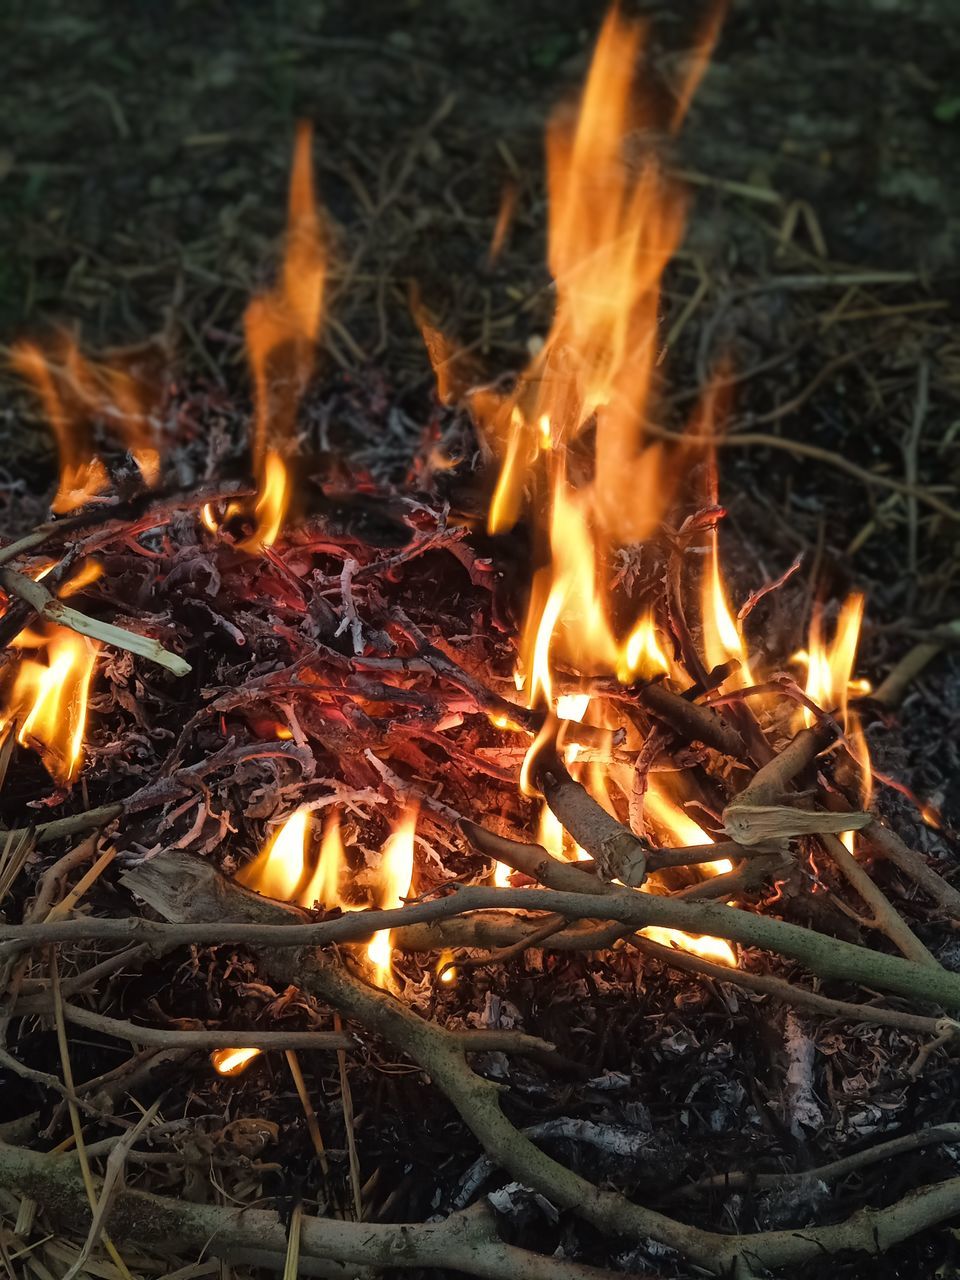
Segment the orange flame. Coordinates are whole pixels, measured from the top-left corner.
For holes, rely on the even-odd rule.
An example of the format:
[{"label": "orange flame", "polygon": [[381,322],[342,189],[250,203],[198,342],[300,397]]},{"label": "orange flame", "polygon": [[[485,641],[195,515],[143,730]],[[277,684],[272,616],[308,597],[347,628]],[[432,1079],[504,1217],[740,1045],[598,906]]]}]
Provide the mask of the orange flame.
[{"label": "orange flame", "polygon": [[306,845],[309,829],[310,814],[307,808],[299,808],[290,815],[276,833],[265,845],[256,859],[238,872],[236,878],[239,883],[266,896],[285,901],[293,900],[304,874]]},{"label": "orange flame", "polygon": [[[259,493],[253,510],[254,531],[237,545],[250,553],[274,545],[289,506],[290,482],[282,451],[294,437],[296,411],[313,369],[316,339],[319,334],[327,269],[325,238],[315,197],[311,156],[312,127],[303,121],[297,128],[289,191],[287,233],[280,278],[274,288],[253,298],[244,313],[244,329],[254,391],[253,458]],[[214,511],[208,506],[201,511],[201,521],[213,532],[219,527]],[[229,504],[225,519],[245,511],[242,504]]]},{"label": "orange flame", "polygon": [[65,628],[44,624],[41,632],[23,631],[13,643],[19,647],[37,648],[43,651],[46,662],[21,658],[0,721],[0,729],[19,721],[16,733],[18,743],[37,748],[50,775],[63,785],[71,784],[79,774],[83,758],[83,742],[89,691],[99,645]]},{"label": "orange flame", "polygon": [[242,1073],[254,1058],[261,1054],[261,1049],[249,1047],[247,1048],[226,1048],[213,1051],[210,1056],[211,1063],[218,1073],[225,1076],[236,1076]]},{"label": "orange flame", "polygon": [[473,409],[501,450],[501,468],[488,522],[491,533],[506,530],[518,519],[531,467],[559,442],[573,439],[597,413],[596,461],[591,503],[596,523],[609,536],[623,541],[640,539],[653,529],[662,509],[659,450],[643,448],[642,425],[655,362],[659,279],[680,238],[683,205],[676,191],[667,185],[655,157],[648,154],[637,167],[628,167],[623,156],[624,141],[642,121],[631,94],[642,29],[613,9],[603,25],[573,128],[566,112],[558,113],[549,127],[547,142],[550,211],[548,257],[557,292],[555,317],[542,349],[507,398],[487,391],[473,396]]},{"label": "orange flame", "polygon": [[708,668],[713,668],[733,659],[740,663],[739,672],[726,683],[735,687],[745,687],[754,683],[747,652],[740,629],[731,611],[721,577],[719,558],[718,531],[714,527],[709,534],[708,566],[702,584],[702,623],[704,650]]},{"label": "orange flame", "polygon": [[[860,773],[860,799],[864,806],[870,802],[873,782],[869,749],[858,715],[848,706],[850,693],[868,693],[871,687],[868,681],[853,678],[865,603],[864,595],[853,592],[841,606],[832,642],[823,639],[821,610],[815,608],[811,621],[807,649],[794,655],[794,660],[807,666],[806,695],[821,709],[838,715]],[[856,836],[853,831],[842,833],[840,838],[852,853]],[[815,717],[808,708],[803,708],[802,721],[809,726]]]},{"label": "orange flame", "polygon": [[145,383],[112,361],[88,361],[71,338],[63,337],[49,357],[33,342],[16,343],[11,353],[11,362],[16,372],[31,384],[41,402],[47,420],[55,436],[60,459],[59,487],[50,507],[56,515],[71,511],[102,495],[110,486],[104,463],[94,453],[93,428],[97,420],[112,429],[135,460],[146,485],[153,486],[159,481],[160,461],[156,444],[152,394]]},{"label": "orange flame", "polygon": [[[655,775],[651,775],[644,798],[644,810],[671,838],[670,848],[713,843],[710,836],[681,808],[675,803],[657,781]],[[643,935],[665,946],[675,946],[730,967],[737,967],[737,957],[733,948],[725,940],[713,937],[692,935],[678,930],[657,926],[651,926],[641,931]],[[734,869],[732,863],[724,858],[702,865],[702,870],[709,876],[724,874]]]},{"label": "orange flame", "polygon": [[341,904],[340,893],[340,880],[346,860],[341,834],[339,814],[334,810],[324,825],[319,858],[314,874],[299,900],[302,906],[311,907],[318,903],[323,907],[330,908]]},{"label": "orange flame", "polygon": [[[400,907],[410,891],[414,862],[414,841],[418,810],[411,808],[405,812],[383,847],[379,875],[379,908],[386,909]],[[390,930],[379,930],[368,944],[367,955],[375,970],[375,980],[380,987],[393,987],[392,960],[393,950]]]}]

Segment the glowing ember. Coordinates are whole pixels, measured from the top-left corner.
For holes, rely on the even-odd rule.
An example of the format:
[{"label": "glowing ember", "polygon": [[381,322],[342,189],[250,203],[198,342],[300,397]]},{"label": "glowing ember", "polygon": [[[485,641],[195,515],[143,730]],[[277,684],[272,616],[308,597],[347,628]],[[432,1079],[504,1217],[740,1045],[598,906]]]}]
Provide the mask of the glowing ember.
[{"label": "glowing ember", "polygon": [[18,743],[37,748],[49,773],[59,782],[66,785],[74,781],[82,765],[88,694],[99,647],[96,643],[65,628],[44,624],[40,632],[23,631],[13,643],[19,647],[37,649],[45,659],[21,658],[0,721],[1,728],[14,724]]},{"label": "glowing ember", "polygon": [[255,860],[240,870],[236,877],[238,882],[267,896],[286,901],[293,900],[304,873],[306,844],[310,822],[309,810],[300,807],[287,819],[277,833],[269,840]]},{"label": "glowing ember", "polygon": [[[414,861],[414,840],[417,817],[417,809],[408,809],[384,845],[379,872],[378,905],[382,910],[401,907],[410,890]],[[375,979],[378,985],[392,987],[392,955],[391,930],[379,930],[368,943],[367,956],[375,969]]]},{"label": "glowing ember", "polygon": [[220,1074],[226,1076],[236,1076],[242,1073],[254,1058],[260,1055],[261,1049],[249,1048],[226,1048],[213,1051],[210,1057],[211,1062],[215,1070]]},{"label": "glowing ember", "polygon": [[441,982],[445,984],[453,984],[456,982],[457,974],[456,968],[451,965],[455,955],[451,949],[446,949],[440,953],[435,970]]}]

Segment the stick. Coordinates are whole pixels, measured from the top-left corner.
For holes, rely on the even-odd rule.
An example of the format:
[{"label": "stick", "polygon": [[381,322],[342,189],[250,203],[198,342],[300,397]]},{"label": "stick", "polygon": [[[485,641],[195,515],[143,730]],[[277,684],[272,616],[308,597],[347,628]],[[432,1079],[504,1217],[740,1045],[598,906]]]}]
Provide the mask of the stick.
[{"label": "stick", "polygon": [[941,629],[945,634],[943,639],[920,642],[908,651],[891,670],[879,686],[870,696],[871,700],[892,711],[900,707],[911,684],[942,651],[949,637],[960,638],[960,618],[947,624]]},{"label": "stick", "polygon": [[178,676],[183,676],[190,672],[191,666],[182,658],[163,648],[156,640],[90,617],[57,600],[43,585],[12,569],[0,567],[0,582],[7,591],[28,603],[35,612],[48,621],[67,628],[79,634],[125,650],[151,661]]},{"label": "stick", "polygon": [[[867,1209],[837,1227],[808,1229],[800,1237],[795,1231],[731,1237],[694,1228],[627,1200],[621,1194],[594,1185],[549,1157],[513,1126],[499,1107],[499,1086],[472,1073],[458,1039],[440,1027],[425,1021],[385,992],[369,988],[316,949],[297,953],[260,945],[257,952],[265,969],[279,982],[295,984],[330,1003],[410,1056],[445,1094],[480,1141],[488,1155],[518,1180],[547,1196],[556,1205],[574,1210],[601,1231],[641,1239],[651,1236],[717,1274],[749,1260],[780,1266],[818,1255],[824,1249],[869,1248],[873,1233],[882,1225],[884,1237],[889,1243],[951,1214],[960,1206],[960,1179],[915,1192],[880,1218]],[[230,895],[233,887],[203,862],[204,890],[195,882],[185,900],[176,884],[171,885],[167,908],[179,912],[186,906],[194,922],[232,911],[253,910],[246,894]],[[884,963],[915,971],[929,981],[942,980],[942,973],[892,957],[864,952],[873,962],[873,980]],[[582,903],[594,902],[607,913],[623,900],[658,900],[649,895],[614,889],[608,894],[581,898]],[[162,854],[148,865],[168,874],[176,868],[177,860]],[[731,909],[714,906],[696,909],[707,913],[731,913]],[[272,904],[274,919],[288,916],[280,904]],[[293,932],[297,926],[282,926],[277,932]],[[164,915],[156,894],[153,904]],[[565,901],[568,895],[545,894]],[[783,926],[800,935],[806,930]],[[260,906],[258,919],[267,913]]]},{"label": "stick", "polygon": [[938,962],[913,932],[867,873],[864,868],[835,835],[823,834],[819,839],[841,872],[873,913],[873,925],[893,941],[902,954],[917,963],[938,966]]},{"label": "stick", "polygon": [[604,880],[618,879],[628,886],[640,886],[645,880],[648,846],[628,829],[609,815],[581,784],[573,779],[555,756],[539,767],[537,779],[548,805],[561,824],[593,858],[600,876]]}]

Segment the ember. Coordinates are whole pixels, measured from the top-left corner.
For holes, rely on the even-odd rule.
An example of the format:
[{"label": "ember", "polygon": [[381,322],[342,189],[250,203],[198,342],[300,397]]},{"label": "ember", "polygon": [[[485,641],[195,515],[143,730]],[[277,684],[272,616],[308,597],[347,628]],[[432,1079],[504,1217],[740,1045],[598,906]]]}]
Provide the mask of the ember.
[{"label": "ember", "polygon": [[[0,679],[0,770],[8,828],[0,844],[0,936],[5,986],[0,1067],[15,1103],[0,1131],[0,1189],[22,1193],[3,1258],[29,1257],[34,1213],[70,1224],[91,1210],[90,1238],[63,1270],[125,1276],[166,1271],[169,1255],[204,1251],[285,1275],[448,1269],[483,1277],[555,1273],[558,1280],[683,1268],[718,1275],[794,1272],[842,1252],[891,1246],[960,1214],[960,1182],[920,1150],[959,1141],[955,1124],[923,1128],[847,1158],[825,1140],[824,1107],[868,1092],[864,1075],[882,1061],[883,1103],[955,1045],[960,977],[949,964],[960,891],[892,828],[893,815],[945,854],[950,824],[871,754],[930,653],[913,651],[877,689],[858,673],[866,599],[830,562],[822,520],[813,557],[797,553],[789,500],[775,518],[789,532],[743,564],[744,523],[774,510],[764,486],[722,506],[717,456],[748,433],[731,424],[737,364],[702,341],[693,373],[678,375],[667,349],[693,321],[700,296],[664,325],[690,200],[669,149],[704,74],[723,14],[713,9],[691,53],[659,89],[643,26],[613,7],[603,24],[578,104],[555,111],[547,131],[548,255],[554,309],[513,376],[471,363],[498,350],[488,336],[462,350],[414,291],[413,310],[437,383],[419,440],[403,435],[409,409],[355,372],[317,412],[311,382],[324,329],[345,343],[337,312],[362,274],[363,248],[344,265],[314,187],[312,126],[296,130],[282,255],[272,284],[240,306],[251,408],[234,441],[225,389],[196,404],[138,349],[91,358],[71,339],[15,344],[9,363],[42,408],[60,456],[51,519],[0,550],[5,668]],[[870,1183],[890,1207],[865,1216],[807,1193],[901,1149],[918,1160],[891,1188]],[[914,457],[908,484],[848,461],[839,469],[904,501],[915,561],[920,505],[954,521],[939,486],[919,487]],[[478,271],[508,273],[525,212],[519,173],[511,173]],[[347,186],[383,218],[418,160],[415,148],[372,200],[359,158]],[[796,1187],[796,1204],[731,1195],[731,1189]],[[338,430],[360,404],[367,441],[342,447]],[[814,1039],[814,1019],[859,1029],[847,1042]],[[171,1225],[162,1264],[138,1252],[156,1242],[156,1221]],[[386,351],[387,282],[376,303]],[[138,1050],[118,1068],[114,1041]],[[723,1165],[721,1136],[744,1171]]]}]

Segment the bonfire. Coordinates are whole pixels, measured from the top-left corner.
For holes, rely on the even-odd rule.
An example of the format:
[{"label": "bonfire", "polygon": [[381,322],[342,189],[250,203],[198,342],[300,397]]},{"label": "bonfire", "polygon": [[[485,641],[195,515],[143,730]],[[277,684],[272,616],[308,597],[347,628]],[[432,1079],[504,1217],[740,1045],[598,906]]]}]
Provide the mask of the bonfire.
[{"label": "bonfire", "polygon": [[[719,466],[739,371],[722,356],[678,423],[666,375],[661,279],[683,238],[688,192],[666,159],[705,69],[720,24],[708,23],[665,112],[644,94],[642,28],[614,8],[603,23],[578,103],[557,110],[546,135],[553,318],[519,371],[484,368],[412,294],[438,397],[403,486],[347,464],[318,478],[299,445],[300,412],[314,380],[336,238],[315,190],[311,126],[295,135],[283,255],[272,287],[251,298],[242,318],[252,405],[230,474],[175,434],[184,396],[152,347],[93,355],[67,334],[18,342],[10,363],[56,438],[61,469],[49,519],[0,548],[3,644],[0,768],[8,797],[0,863],[4,1097],[0,1147],[6,1269],[46,1248],[44,1276],[208,1276],[224,1258],[243,1274],[371,1276],[385,1269],[485,1277],[792,1274],[846,1252],[881,1252],[960,1214],[960,1179],[943,1173],[957,1125],[919,1120],[818,1166],[806,1149],[824,1125],[815,1055],[826,1028],[835,1038],[832,1090],[858,1088],[843,1045],[867,1042],[909,1064],[908,1081],[956,1047],[960,976],[947,963],[960,900],[941,863],[912,847],[882,815],[889,794],[927,831],[943,826],[935,805],[871,763],[869,723],[895,710],[939,645],[920,644],[875,689],[859,656],[866,596],[822,590],[810,558],[724,575],[731,547]],[[929,1148],[940,1174],[868,1180],[868,1199],[835,1201],[829,1187]],[[744,1132],[734,1154],[707,1140],[735,1115]],[[956,518],[939,495],[893,480],[914,502]],[[490,253],[500,252],[513,208],[506,199]],[[806,611],[806,642],[776,621]],[[782,1048],[762,1067],[764,1035]]]}]

